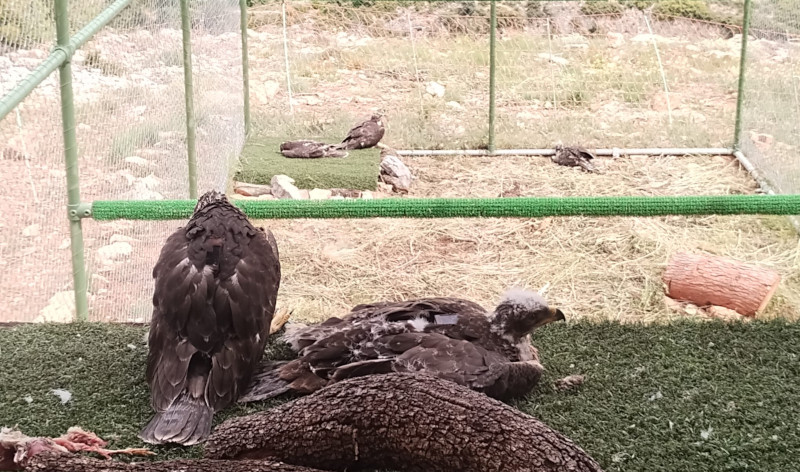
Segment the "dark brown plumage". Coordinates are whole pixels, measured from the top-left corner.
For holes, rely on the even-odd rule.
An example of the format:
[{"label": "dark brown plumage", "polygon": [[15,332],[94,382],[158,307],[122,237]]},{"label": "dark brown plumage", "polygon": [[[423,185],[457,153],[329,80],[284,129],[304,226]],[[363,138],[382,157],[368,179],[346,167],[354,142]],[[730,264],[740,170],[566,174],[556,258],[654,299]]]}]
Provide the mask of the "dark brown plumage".
[{"label": "dark brown plumage", "polygon": [[282,155],[288,158],[323,158],[327,157],[334,158],[343,158],[348,156],[347,152],[337,148],[336,145],[319,142],[311,140],[300,140],[296,141],[291,141],[280,143],[280,151]]},{"label": "dark brown plumage", "polygon": [[383,116],[381,113],[374,113],[370,119],[356,126],[349,131],[347,136],[341,143],[337,145],[337,149],[344,149],[351,150],[369,148],[373,147],[378,144],[383,137],[385,132],[385,128],[382,120]]},{"label": "dark brown plumage", "polygon": [[153,299],[154,309],[150,329],[146,376],[151,391],[151,404],[156,414],[139,435],[145,442],[157,444],[168,442],[190,445],[204,440],[210,431],[213,414],[236,401],[247,386],[263,354],[280,284],[280,266],[277,245],[271,232],[251,225],[244,213],[228,202],[224,194],[211,191],[200,197],[189,223],[169,236],[154,267],[155,289]]},{"label": "dark brown plumage", "polygon": [[595,158],[594,154],[584,148],[576,146],[566,147],[560,144],[555,147],[555,153],[550,159],[555,163],[564,166],[579,166],[588,172],[599,173],[599,171],[591,161]]},{"label": "dark brown plumage", "polygon": [[424,372],[444,378],[502,400],[523,396],[537,383],[543,370],[536,351],[530,343],[530,333],[537,328],[553,321],[565,319],[561,311],[550,307],[538,293],[519,290],[508,291],[492,314],[471,301],[455,298],[428,298],[399,302],[385,302],[356,306],[345,318],[331,318],[319,325],[299,328],[288,326],[284,339],[300,354],[296,360],[272,364],[255,376],[251,389],[239,401],[244,402],[266,399],[288,392],[304,394],[313,392],[330,383],[357,376],[398,372]]}]

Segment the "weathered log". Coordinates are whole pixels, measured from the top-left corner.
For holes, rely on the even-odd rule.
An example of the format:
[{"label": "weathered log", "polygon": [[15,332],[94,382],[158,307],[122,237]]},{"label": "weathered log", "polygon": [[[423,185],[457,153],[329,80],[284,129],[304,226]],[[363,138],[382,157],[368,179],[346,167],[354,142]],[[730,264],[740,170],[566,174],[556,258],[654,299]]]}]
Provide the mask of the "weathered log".
[{"label": "weathered log", "polygon": [[350,379],[326,387],[313,394],[257,414],[227,420],[216,428],[205,445],[205,457],[211,459],[267,459],[332,471],[386,469],[405,471],[480,471],[593,472],[602,470],[597,463],[569,439],[532,417],[487,396],[450,382],[422,374],[398,374],[394,373]]},{"label": "weathered log", "polygon": [[728,259],[688,253],[677,253],[672,257],[662,277],[667,287],[667,295],[676,300],[690,302],[699,306],[716,305],[731,309],[745,316],[753,316],[766,307],[781,281],[780,275],[772,270]]},{"label": "weathered log", "polygon": [[197,472],[322,472],[317,470],[304,467],[294,466],[272,461],[256,461],[252,460],[244,461],[196,460],[179,460],[151,462],[126,463],[115,461],[96,459],[84,456],[74,456],[51,452],[43,452],[32,457],[25,465],[24,471],[39,472],[174,472],[178,471]]}]

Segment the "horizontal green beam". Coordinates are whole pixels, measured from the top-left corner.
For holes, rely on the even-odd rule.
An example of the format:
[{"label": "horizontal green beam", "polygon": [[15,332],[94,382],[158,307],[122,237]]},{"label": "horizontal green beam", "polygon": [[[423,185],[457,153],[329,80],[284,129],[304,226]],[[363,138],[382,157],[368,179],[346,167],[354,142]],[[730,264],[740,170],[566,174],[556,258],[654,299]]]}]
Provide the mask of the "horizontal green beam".
[{"label": "horizontal green beam", "polygon": [[117,0],[71,37],[68,45],[56,46],[47,58],[24,79],[9,92],[0,99],[0,121],[20,103],[42,82],[65,62],[69,60],[77,49],[83,45],[102,28],[126,7],[130,4],[132,0]]},{"label": "horizontal green beam", "polygon": [[[234,200],[235,204],[250,217],[256,219],[330,218],[449,218],[579,216],[631,216],[759,214],[800,215],[800,195],[731,195],[719,196],[643,197],[633,196],[611,197],[533,197],[479,199],[473,198],[417,198],[358,200]],[[96,220],[130,219],[135,220],[166,220],[185,219],[191,216],[195,204],[194,200],[161,200],[157,201],[94,201],[90,215]]]}]

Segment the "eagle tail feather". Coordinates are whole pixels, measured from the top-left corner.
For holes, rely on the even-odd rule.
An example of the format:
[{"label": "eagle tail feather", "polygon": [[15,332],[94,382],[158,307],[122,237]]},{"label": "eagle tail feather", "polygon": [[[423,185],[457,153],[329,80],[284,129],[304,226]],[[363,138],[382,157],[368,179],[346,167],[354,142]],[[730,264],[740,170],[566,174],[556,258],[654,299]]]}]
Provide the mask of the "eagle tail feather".
[{"label": "eagle tail feather", "polygon": [[214,410],[201,399],[191,397],[183,393],[165,412],[157,412],[146,426],[141,430],[139,437],[145,442],[152,444],[176,443],[186,446],[196,444],[205,440],[210,435]]},{"label": "eagle tail feather", "polygon": [[281,378],[279,368],[288,362],[271,362],[262,370],[254,374],[249,387],[237,400],[240,403],[246,403],[260,401],[276,397],[292,390],[290,382]]}]

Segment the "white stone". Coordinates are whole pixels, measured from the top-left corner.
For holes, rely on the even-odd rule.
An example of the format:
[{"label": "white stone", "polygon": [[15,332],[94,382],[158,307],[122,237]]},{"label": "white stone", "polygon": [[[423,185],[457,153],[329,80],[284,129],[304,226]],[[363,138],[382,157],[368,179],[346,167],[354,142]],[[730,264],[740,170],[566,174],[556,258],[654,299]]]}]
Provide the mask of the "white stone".
[{"label": "white stone", "polygon": [[329,199],[332,195],[332,191],[328,189],[322,189],[314,188],[309,193],[309,198],[312,200],[324,200]]},{"label": "white stone", "polygon": [[450,101],[446,103],[446,106],[457,111],[463,111],[464,107],[459,103],[455,101]]},{"label": "white stone", "polygon": [[115,242],[114,243],[100,247],[97,252],[100,259],[104,264],[110,264],[116,261],[124,259],[130,256],[133,250],[133,248],[129,242]]},{"label": "white stone", "polygon": [[428,82],[426,85],[426,93],[432,96],[439,97],[443,97],[446,90],[444,86],[436,82]]},{"label": "white stone", "polygon": [[298,188],[294,184],[295,180],[285,175],[276,175],[271,178],[272,195],[279,199],[302,199],[303,196]]},{"label": "white stone", "polygon": [[22,230],[22,235],[26,237],[36,237],[40,235],[40,225],[38,224],[33,224],[26,227]]},{"label": "white stone", "polygon": [[138,156],[129,156],[125,158],[125,162],[135,165],[139,166],[146,167],[150,165],[150,163],[148,160]]},{"label": "white stone", "polygon": [[49,299],[48,304],[39,313],[33,322],[70,322],[74,320],[76,311],[75,306],[74,291],[58,291]]},{"label": "white stone", "polygon": [[560,65],[568,65],[569,61],[565,58],[557,56],[552,54],[546,53],[539,53],[537,56],[541,58]]}]

